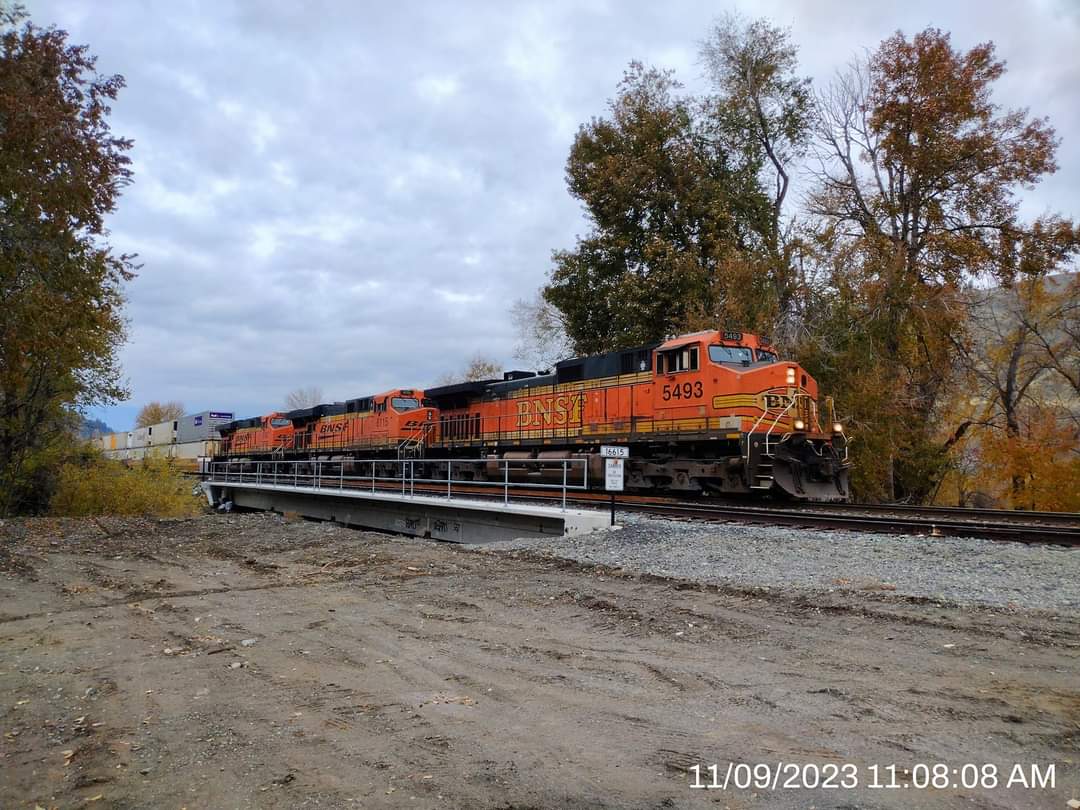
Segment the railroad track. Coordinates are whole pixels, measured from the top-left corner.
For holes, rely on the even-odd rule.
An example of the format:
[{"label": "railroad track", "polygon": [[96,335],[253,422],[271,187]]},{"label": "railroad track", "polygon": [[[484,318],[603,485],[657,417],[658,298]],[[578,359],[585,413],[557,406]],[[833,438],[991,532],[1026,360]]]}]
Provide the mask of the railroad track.
[{"label": "railroad track", "polygon": [[862,510],[836,509],[784,508],[681,503],[677,504],[625,504],[628,509],[666,516],[707,520],[731,520],[762,525],[779,525],[803,528],[849,530],[889,534],[914,534],[930,536],[974,537],[995,540],[1080,547],[1080,515],[1056,516],[1053,520],[1027,521],[1012,514],[1007,516],[959,515],[963,510],[941,513],[924,513],[919,510],[910,511],[892,506]]},{"label": "railroad track", "polygon": [[[860,531],[885,534],[966,537],[1006,541],[1080,547],[1080,514],[921,506],[803,503],[746,504],[726,500],[702,499],[690,501],[629,494],[619,495],[617,510],[674,518],[820,529]],[[551,490],[539,490],[519,485],[510,487],[508,494],[515,499],[562,503],[562,493]],[[459,485],[451,488],[454,495],[476,498],[501,500],[505,496],[501,487]],[[568,505],[606,508],[610,496],[603,492],[574,492],[565,498]],[[412,491],[418,494],[445,496],[447,487],[437,484],[416,484]],[[401,492],[400,486],[395,484],[380,485],[375,489],[387,492]],[[354,488],[368,490],[370,485],[358,480]]]},{"label": "railroad track", "polygon": [[990,523],[1015,523],[1027,525],[1044,525],[1080,528],[1080,513],[1031,511],[937,506],[915,506],[886,504],[804,503],[782,504],[781,508],[796,510],[825,511],[873,516],[887,516],[892,515],[913,516],[928,520],[984,521]]}]

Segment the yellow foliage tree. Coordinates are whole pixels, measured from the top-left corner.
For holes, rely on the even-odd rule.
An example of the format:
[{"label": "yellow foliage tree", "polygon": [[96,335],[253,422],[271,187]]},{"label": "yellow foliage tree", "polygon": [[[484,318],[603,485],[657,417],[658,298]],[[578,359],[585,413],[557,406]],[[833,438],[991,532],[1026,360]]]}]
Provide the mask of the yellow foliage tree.
[{"label": "yellow foliage tree", "polygon": [[51,514],[58,516],[134,515],[161,517],[184,517],[200,514],[206,503],[193,493],[192,481],[171,467],[168,460],[149,458],[130,468],[120,462],[104,459],[99,454],[88,453],[80,462],[68,462],[61,468],[56,490],[51,501]]},{"label": "yellow foliage tree", "polygon": [[988,431],[981,438],[977,452],[979,459],[975,481],[980,490],[991,493],[1001,503],[1016,509],[1048,511],[1080,511],[1080,453],[1078,449],[1076,428],[1058,409],[1034,407],[1024,411],[1024,429],[1017,436],[1005,431]]},{"label": "yellow foliage tree", "polygon": [[[1063,298],[1069,290],[1060,277],[1032,277],[1019,280],[1012,288],[989,290],[971,311],[970,342],[959,346],[964,374],[948,411],[961,421],[950,478],[938,496],[964,505],[970,497],[1017,509],[1056,510],[1080,508],[1080,399],[1056,367],[1063,355],[1059,337],[1068,326],[1062,316]],[[1048,345],[1059,347],[1056,354],[1047,350]]]},{"label": "yellow foliage tree", "polygon": [[184,405],[177,401],[164,402],[152,401],[143,406],[136,417],[136,427],[141,428],[181,418],[184,414]]}]

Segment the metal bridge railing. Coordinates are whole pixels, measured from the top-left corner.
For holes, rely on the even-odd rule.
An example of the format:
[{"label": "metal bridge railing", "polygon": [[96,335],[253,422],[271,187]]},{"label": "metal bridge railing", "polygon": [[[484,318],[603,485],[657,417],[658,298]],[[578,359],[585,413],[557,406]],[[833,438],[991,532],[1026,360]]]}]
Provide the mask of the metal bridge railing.
[{"label": "metal bridge railing", "polygon": [[[502,489],[504,505],[510,505],[510,487],[560,491],[562,512],[566,510],[567,492],[588,490],[588,460],[583,458],[555,459],[384,459],[225,461],[212,461],[206,466],[204,480],[216,484],[248,484],[302,488],[314,491],[369,492],[398,492],[404,498],[416,497],[416,485],[430,486],[419,493],[423,496],[437,495],[433,485],[445,486],[445,498],[452,501],[454,484]],[[453,478],[454,468],[482,467],[489,471],[493,464],[501,474],[501,479]],[[521,472],[522,468],[542,475],[553,472],[560,483],[512,480],[511,472]],[[397,470],[393,475],[386,475],[387,468]],[[445,469],[445,478],[437,474]],[[580,474],[574,466],[580,466]]]}]

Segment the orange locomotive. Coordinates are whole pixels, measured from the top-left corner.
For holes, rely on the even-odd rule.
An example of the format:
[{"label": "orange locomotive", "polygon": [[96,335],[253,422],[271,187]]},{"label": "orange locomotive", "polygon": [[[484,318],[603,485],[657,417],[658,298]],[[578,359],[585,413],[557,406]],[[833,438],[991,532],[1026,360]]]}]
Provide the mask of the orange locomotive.
[{"label": "orange locomotive", "polygon": [[[401,390],[373,397],[265,417],[254,431],[260,446],[239,438],[245,428],[223,429],[223,452],[231,456],[335,459],[411,455],[424,458],[549,459],[583,458],[589,461],[589,481],[601,482],[600,444],[630,445],[625,484],[629,490],[740,493],[782,493],[809,500],[845,500],[849,495],[846,441],[841,424],[834,422],[829,399],[819,411],[817,383],[796,363],[780,361],[765,339],[737,332],[708,331],[676,337],[663,343],[559,362],[551,373],[508,372],[503,379],[464,383],[420,391]],[[446,464],[419,462],[417,475],[446,477]],[[274,434],[275,421],[285,418],[293,425],[290,436]],[[501,477],[500,466],[491,464],[488,471]]]},{"label": "orange locomotive", "polygon": [[505,458],[589,458],[594,481],[600,478],[599,444],[629,444],[627,489],[745,493],[778,489],[796,497],[818,500],[842,500],[848,498],[848,467],[842,426],[834,422],[829,400],[823,414],[819,412],[817,383],[796,363],[779,361],[765,339],[737,332],[709,331],[676,337],[661,344],[559,362],[549,375],[509,372],[504,381],[470,383],[427,390],[425,395],[439,406],[439,429],[432,446],[456,456],[473,449]]},{"label": "orange locomotive", "polygon": [[398,451],[402,444],[418,444],[422,438],[431,434],[436,412],[432,402],[423,398],[423,392],[407,389],[395,389],[381,394],[260,417],[235,421],[219,428],[222,436],[221,454],[229,457],[288,458],[324,451],[368,451],[372,454]]}]

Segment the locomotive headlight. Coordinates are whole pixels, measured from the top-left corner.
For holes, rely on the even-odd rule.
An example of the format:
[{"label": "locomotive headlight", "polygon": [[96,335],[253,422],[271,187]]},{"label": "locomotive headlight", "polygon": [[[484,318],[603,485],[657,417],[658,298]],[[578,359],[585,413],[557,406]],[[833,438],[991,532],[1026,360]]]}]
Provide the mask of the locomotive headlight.
[{"label": "locomotive headlight", "polygon": [[803,431],[805,428],[805,422],[801,419],[795,419],[793,424],[796,431]]},{"label": "locomotive headlight", "polygon": [[843,426],[841,422],[837,422],[833,424],[833,429],[834,433],[841,434],[843,433]]},{"label": "locomotive headlight", "polygon": [[786,371],[786,383],[789,385],[794,385],[796,380],[796,373],[794,367],[788,367]]}]

